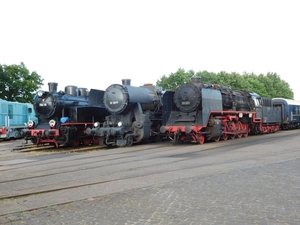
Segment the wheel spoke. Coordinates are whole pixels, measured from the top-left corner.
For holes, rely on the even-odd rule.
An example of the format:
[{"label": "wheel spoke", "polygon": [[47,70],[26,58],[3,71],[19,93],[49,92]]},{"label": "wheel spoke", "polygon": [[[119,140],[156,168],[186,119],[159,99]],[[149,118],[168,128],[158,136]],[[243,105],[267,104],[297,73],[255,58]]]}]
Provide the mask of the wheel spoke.
[{"label": "wheel spoke", "polygon": [[222,138],[224,141],[228,140],[228,134],[226,132],[229,130],[227,128],[228,124],[226,123],[223,127],[223,132],[222,130],[223,134],[222,132]]},{"label": "wheel spoke", "polygon": [[238,120],[237,126],[238,130],[237,128],[238,135],[237,133],[238,138],[242,138],[243,134],[243,126],[241,122],[239,121]]},{"label": "wheel spoke", "polygon": [[219,142],[221,137],[220,135],[218,138],[217,136],[214,140],[216,141],[214,142]]}]

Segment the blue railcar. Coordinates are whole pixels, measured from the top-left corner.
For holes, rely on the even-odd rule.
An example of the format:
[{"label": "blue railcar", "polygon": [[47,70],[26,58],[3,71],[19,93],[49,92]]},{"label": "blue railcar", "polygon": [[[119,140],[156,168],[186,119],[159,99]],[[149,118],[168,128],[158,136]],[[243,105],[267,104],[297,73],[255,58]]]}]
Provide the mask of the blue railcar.
[{"label": "blue railcar", "polygon": [[291,129],[300,128],[300,101],[282,98],[273,98],[272,101],[273,105],[281,108],[281,113],[282,121],[281,128],[284,129]]},{"label": "blue railcar", "polygon": [[15,138],[19,138],[24,137],[25,134],[26,124],[28,120],[32,120],[36,122],[37,124],[37,118],[35,117],[35,113],[33,105],[29,103],[24,103],[7,101],[2,99],[0,99],[0,141],[1,141],[5,139]]}]

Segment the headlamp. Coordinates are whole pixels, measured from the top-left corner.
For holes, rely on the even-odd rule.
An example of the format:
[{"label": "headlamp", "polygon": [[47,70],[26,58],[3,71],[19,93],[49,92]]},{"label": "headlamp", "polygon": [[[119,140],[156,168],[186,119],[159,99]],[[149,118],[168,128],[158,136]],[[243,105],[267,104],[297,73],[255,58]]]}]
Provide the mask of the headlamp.
[{"label": "headlamp", "polygon": [[49,124],[51,128],[55,127],[56,124],[55,119],[54,121],[53,119],[49,121]]},{"label": "headlamp", "polygon": [[33,128],[35,124],[34,121],[30,120],[27,122],[28,129],[29,128]]},{"label": "headlamp", "polygon": [[37,94],[39,96],[37,97],[42,97],[43,93],[42,89],[41,91],[40,89]]},{"label": "headlamp", "polygon": [[100,123],[99,122],[95,122],[94,125],[95,129],[96,128],[100,126]]}]

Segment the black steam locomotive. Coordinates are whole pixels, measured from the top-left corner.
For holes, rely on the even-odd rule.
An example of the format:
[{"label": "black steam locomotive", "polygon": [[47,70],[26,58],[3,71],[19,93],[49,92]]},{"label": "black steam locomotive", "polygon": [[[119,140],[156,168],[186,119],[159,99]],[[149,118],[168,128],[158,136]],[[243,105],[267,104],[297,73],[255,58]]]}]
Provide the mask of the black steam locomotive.
[{"label": "black steam locomotive", "polygon": [[87,130],[87,132],[99,137],[99,145],[105,145],[130,146],[135,143],[138,143],[143,141],[160,140],[160,135],[159,130],[162,123],[162,94],[163,96],[162,88],[151,85],[146,85],[139,87],[134,87],[130,85],[130,79],[122,79],[122,85],[118,84],[109,85],[104,94],[104,104],[106,108],[110,113],[106,118],[102,128],[96,122],[94,128]]},{"label": "black steam locomotive", "polygon": [[86,88],[78,88],[75,86],[66,86],[64,91],[57,91],[57,83],[48,83],[49,87],[49,91],[38,91],[34,100],[34,106],[37,118],[38,118],[38,124],[36,124],[32,121],[28,121],[26,135],[26,139],[31,141],[37,145],[44,143],[52,143],[57,147],[61,145],[70,145],[77,146],[80,144],[88,144],[96,140],[90,135],[86,135],[85,131],[88,127],[92,128],[95,121],[103,122],[105,117],[109,114],[105,108],[103,102],[101,102],[104,92],[104,91],[92,89],[89,93]]},{"label": "black steam locomotive", "polygon": [[202,84],[200,81],[200,77],[194,76],[191,83],[184,84],[178,87],[173,94],[173,104],[168,113],[169,115],[165,126],[160,127],[160,132],[166,134],[170,139],[178,141],[184,141],[188,140],[193,142],[202,144],[207,140],[219,141],[222,137],[223,140],[245,137],[250,133],[256,134],[274,132],[279,130],[281,121],[281,113],[279,107],[273,107],[271,99],[263,98],[256,93],[239,90],[233,90],[225,86]]}]

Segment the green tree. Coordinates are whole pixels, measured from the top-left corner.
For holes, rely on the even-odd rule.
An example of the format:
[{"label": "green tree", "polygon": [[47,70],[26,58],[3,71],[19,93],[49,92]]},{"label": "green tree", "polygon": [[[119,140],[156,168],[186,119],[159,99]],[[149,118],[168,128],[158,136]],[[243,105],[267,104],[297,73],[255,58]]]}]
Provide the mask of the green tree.
[{"label": "green tree", "polygon": [[190,82],[191,78],[194,74],[200,76],[202,84],[203,83],[217,84],[230,87],[234,90],[244,90],[254,92],[264,97],[274,98],[277,97],[292,99],[294,94],[290,88],[288,83],[280,79],[280,76],[275,73],[267,73],[267,75],[260,74],[258,76],[253,73],[245,73],[241,75],[235,72],[228,73],[224,71],[222,71],[216,74],[216,73],[205,71],[200,71],[195,74],[193,70],[187,72],[183,69],[178,69],[178,71],[167,76],[164,75],[161,79],[157,81],[157,85],[161,86],[165,89],[175,90],[177,86],[181,84]]},{"label": "green tree", "polygon": [[34,71],[30,73],[23,62],[21,62],[20,65],[13,64],[13,65],[0,65],[0,98],[4,99],[8,101],[27,102],[32,102],[33,100],[34,92],[38,90],[43,84],[43,79]]},{"label": "green tree", "polygon": [[205,70],[204,71],[200,71],[195,74],[201,78],[201,82],[203,83],[212,84],[217,84],[219,83],[217,74],[212,72],[209,72]]},{"label": "green tree", "polygon": [[270,72],[265,76],[261,74],[258,76],[258,80],[262,83],[267,91],[265,97],[280,97],[285,98],[292,99],[294,98],[294,94],[292,90],[290,88],[289,84],[283,80],[280,79],[280,76],[275,73],[270,73]]},{"label": "green tree", "polygon": [[171,73],[169,76],[163,75],[160,80],[157,80],[156,84],[157,86],[161,86],[164,90],[175,90],[177,86],[182,84],[185,83],[190,82],[192,76],[195,75],[194,71],[192,70],[187,71],[189,72],[185,72],[185,70],[181,68],[174,73]]},{"label": "green tree", "polygon": [[260,95],[266,97],[268,96],[268,90],[261,81],[260,81],[258,76],[252,73],[250,74],[244,73],[244,75],[242,76],[245,80],[246,85],[247,83],[247,88],[244,89],[246,90],[258,93]]}]

